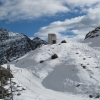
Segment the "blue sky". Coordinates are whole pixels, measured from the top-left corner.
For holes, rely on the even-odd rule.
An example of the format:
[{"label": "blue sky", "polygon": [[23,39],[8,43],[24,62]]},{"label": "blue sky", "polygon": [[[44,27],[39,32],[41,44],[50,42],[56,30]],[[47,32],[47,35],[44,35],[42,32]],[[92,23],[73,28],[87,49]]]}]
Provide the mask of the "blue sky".
[{"label": "blue sky", "polygon": [[58,1],[54,0],[48,1],[50,0],[37,0],[39,1],[33,0],[0,0],[0,28],[4,28],[10,31],[17,32],[25,34],[29,37],[40,37],[43,39],[47,39],[48,32],[49,33],[53,33],[57,34],[57,37],[59,41],[63,40],[64,39],[68,41],[72,41],[79,42],[83,40],[86,34],[87,33],[92,30],[98,26],[100,26],[100,14],[99,16],[100,10],[100,1],[98,0],[75,0],[76,1],[70,0],[60,0]]},{"label": "blue sky", "polygon": [[[0,27],[4,28],[10,31],[16,32],[20,32],[23,33],[29,37],[33,37],[34,35],[34,33],[38,32],[41,27],[46,26],[53,22],[61,20],[59,21],[63,21],[67,18],[68,19],[76,17],[80,15],[80,16],[84,14],[78,14],[73,12],[73,13],[68,12],[70,13],[59,15],[59,14],[52,17],[44,17],[46,16],[42,17],[38,18],[39,19],[31,20],[24,20],[26,21],[20,20],[15,22],[14,20],[14,22],[10,22],[7,20],[1,20],[0,23]],[[70,33],[69,35],[71,35]]]}]

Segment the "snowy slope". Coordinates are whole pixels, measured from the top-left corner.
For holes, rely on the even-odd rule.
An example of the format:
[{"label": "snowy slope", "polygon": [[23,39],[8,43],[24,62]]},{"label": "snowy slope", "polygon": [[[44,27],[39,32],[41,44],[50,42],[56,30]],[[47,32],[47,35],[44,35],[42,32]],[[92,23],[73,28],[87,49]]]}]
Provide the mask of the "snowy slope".
[{"label": "snowy slope", "polygon": [[[16,61],[12,62],[11,65],[12,72],[14,73],[14,77],[15,79],[18,83],[16,84],[20,84],[27,89],[25,90],[27,91],[22,91],[20,96],[14,95],[15,100],[94,100],[97,95],[100,91],[100,62],[99,64],[100,58],[100,53],[98,49],[97,50],[90,47],[86,44],[82,43],[64,43],[62,44],[47,45],[40,47],[42,48],[37,48],[37,49],[28,53],[24,56]],[[51,59],[51,56],[56,53],[59,57],[56,59]],[[93,99],[89,98],[89,95],[93,95]],[[43,64],[39,62],[42,60],[44,60]],[[6,65],[3,66],[6,67]],[[98,100],[100,99],[95,99]]]}]

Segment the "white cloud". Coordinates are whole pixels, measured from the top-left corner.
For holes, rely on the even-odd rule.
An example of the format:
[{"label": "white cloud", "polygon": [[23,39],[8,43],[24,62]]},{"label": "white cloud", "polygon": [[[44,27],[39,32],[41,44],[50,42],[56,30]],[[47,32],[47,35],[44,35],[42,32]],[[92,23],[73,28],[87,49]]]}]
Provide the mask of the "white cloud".
[{"label": "white cloud", "polygon": [[21,20],[26,20],[30,19],[33,20],[42,16],[53,16],[58,13],[66,13],[70,11],[75,11],[74,8],[76,7],[80,7],[78,8],[83,9],[85,6],[90,7],[99,2],[100,2],[100,0],[0,0],[0,3],[1,1],[2,5],[0,5],[0,20],[1,20],[5,19],[10,21]]},{"label": "white cloud", "polygon": [[86,6],[89,7],[94,5],[95,4],[100,3],[100,0],[63,0],[69,4],[74,6],[75,7],[82,7]]},{"label": "white cloud", "polygon": [[[78,36],[77,37],[77,38],[72,36],[72,38],[69,38],[69,30],[69,29],[73,29],[73,30],[70,31],[70,32],[74,33],[73,32],[76,32],[76,36],[77,35],[78,35],[79,29],[80,22],[79,24],[79,22],[85,17],[83,16],[74,18],[70,19],[67,19],[64,21],[63,22],[59,21],[51,23],[49,26],[42,27],[39,31],[40,32],[35,33],[34,37],[35,36],[38,36],[42,38],[42,39],[46,39],[48,35],[48,33],[55,33],[57,35],[58,41],[60,41],[66,39],[68,41],[72,40],[74,38],[75,41],[77,39],[82,36]],[[78,30],[76,31],[74,29],[76,27],[77,27]],[[65,32],[65,34],[61,34],[64,32]]]},{"label": "white cloud", "polygon": [[69,10],[68,8],[61,3],[60,2],[56,2],[56,0],[4,0],[0,1],[3,3],[0,7],[0,19],[3,20],[1,19],[6,19],[11,21],[12,20],[21,20],[19,19],[23,20],[32,19],[38,18],[42,16],[53,16],[58,13],[60,12],[61,13],[68,12]]},{"label": "white cloud", "polygon": [[[34,34],[37,36],[39,36],[45,39],[46,38],[48,33],[53,33],[57,34],[59,42],[60,41],[64,39],[66,39],[68,41],[80,41],[84,40],[85,35],[90,31],[95,28],[99,26],[100,24],[100,4],[96,5],[93,8],[91,7],[87,9],[84,9],[86,13],[87,14],[83,16],[79,16],[71,19],[66,19],[66,20],[62,22],[60,21],[54,22],[47,26],[43,27],[39,30],[40,31]],[[73,33],[72,37],[68,36],[71,34],[69,33]],[[74,38],[73,36],[74,34]]]},{"label": "white cloud", "polygon": [[[56,14],[63,13],[67,14],[68,12],[85,13],[83,16],[78,16],[74,18],[70,19],[67,19],[63,21],[52,22],[50,25],[43,27],[38,31],[40,32],[35,33],[35,36],[39,36],[45,39],[46,38],[48,33],[56,33],[58,37],[58,40],[66,39],[67,41],[76,40],[74,41],[79,41],[83,39],[86,33],[87,33],[94,28],[100,25],[100,0],[0,0],[1,3],[0,8],[0,20],[5,20],[5,19],[10,21],[25,20],[33,20],[42,16],[55,16]],[[68,33],[71,33],[75,36],[71,38]],[[63,33],[65,34],[62,34]]]}]

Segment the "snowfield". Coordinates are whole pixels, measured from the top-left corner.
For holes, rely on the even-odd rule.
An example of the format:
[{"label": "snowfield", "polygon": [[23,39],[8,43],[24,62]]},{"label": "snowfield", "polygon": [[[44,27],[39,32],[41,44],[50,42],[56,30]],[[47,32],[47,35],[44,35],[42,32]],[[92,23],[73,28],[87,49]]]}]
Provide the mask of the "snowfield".
[{"label": "snowfield", "polygon": [[[14,76],[14,78],[12,81],[16,82],[18,84],[26,89],[27,90],[21,91],[20,90],[21,86],[19,89],[19,90],[13,87],[14,93],[14,100],[96,100],[94,99],[99,100],[99,98],[95,98],[97,95],[97,93],[100,93],[100,50],[99,52],[100,49],[93,48],[84,43],[61,43],[63,44],[46,45],[42,46],[42,47],[28,53],[24,56],[17,60],[10,63],[12,72]],[[53,54],[57,54],[59,58],[55,59],[51,59],[51,57]],[[89,95],[92,95],[93,97],[94,98],[90,98]],[[42,63],[40,63],[41,60],[45,61]],[[5,63],[4,67],[8,66]],[[16,95],[20,92],[21,95]]]}]

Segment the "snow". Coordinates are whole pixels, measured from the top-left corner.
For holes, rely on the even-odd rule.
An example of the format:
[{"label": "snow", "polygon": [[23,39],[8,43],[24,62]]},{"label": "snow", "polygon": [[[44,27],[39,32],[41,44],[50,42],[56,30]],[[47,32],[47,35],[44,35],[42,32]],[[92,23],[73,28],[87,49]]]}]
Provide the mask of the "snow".
[{"label": "snow", "polygon": [[[40,48],[35,49],[37,50],[31,51],[19,59],[10,63],[12,72],[14,76],[13,82],[14,81],[19,85],[21,86],[17,92],[15,88],[14,96],[14,100],[95,100],[96,94],[99,93],[100,93],[100,63],[99,64],[100,58],[100,54],[99,49],[98,49],[88,46],[88,43],[61,43],[63,44],[45,45]],[[51,57],[53,54],[57,54],[59,58],[55,59],[51,59]],[[23,87],[27,90],[20,91]],[[93,95],[93,98],[89,98],[89,95]],[[20,94],[22,95],[17,96],[18,92],[22,93]],[[42,60],[44,60],[43,64],[39,62]],[[3,65],[6,69],[7,64]],[[96,98],[96,100],[100,100],[98,99]],[[16,88],[16,86],[13,87]],[[86,68],[83,67],[85,66]]]},{"label": "snow", "polygon": [[[23,38],[25,38],[25,36],[23,34],[19,33],[8,32],[9,35],[12,41],[19,40]],[[10,40],[5,40],[8,41]]]},{"label": "snow", "polygon": [[10,37],[13,36],[15,36],[19,34],[20,33],[8,32]]},{"label": "snow", "polygon": [[88,39],[87,39],[84,41],[82,42],[85,43],[89,44],[89,46],[94,47],[100,47],[99,40],[100,42],[100,36],[97,36],[99,37]]},{"label": "snow", "polygon": [[28,37],[32,40],[35,38],[33,37]]},{"label": "snow", "polygon": [[[19,33],[8,32],[9,38],[10,39],[6,39],[4,42],[4,44],[11,42],[13,42],[17,40],[19,40],[23,38],[25,38],[25,36],[23,34]],[[0,44],[1,46],[1,42]]]}]

